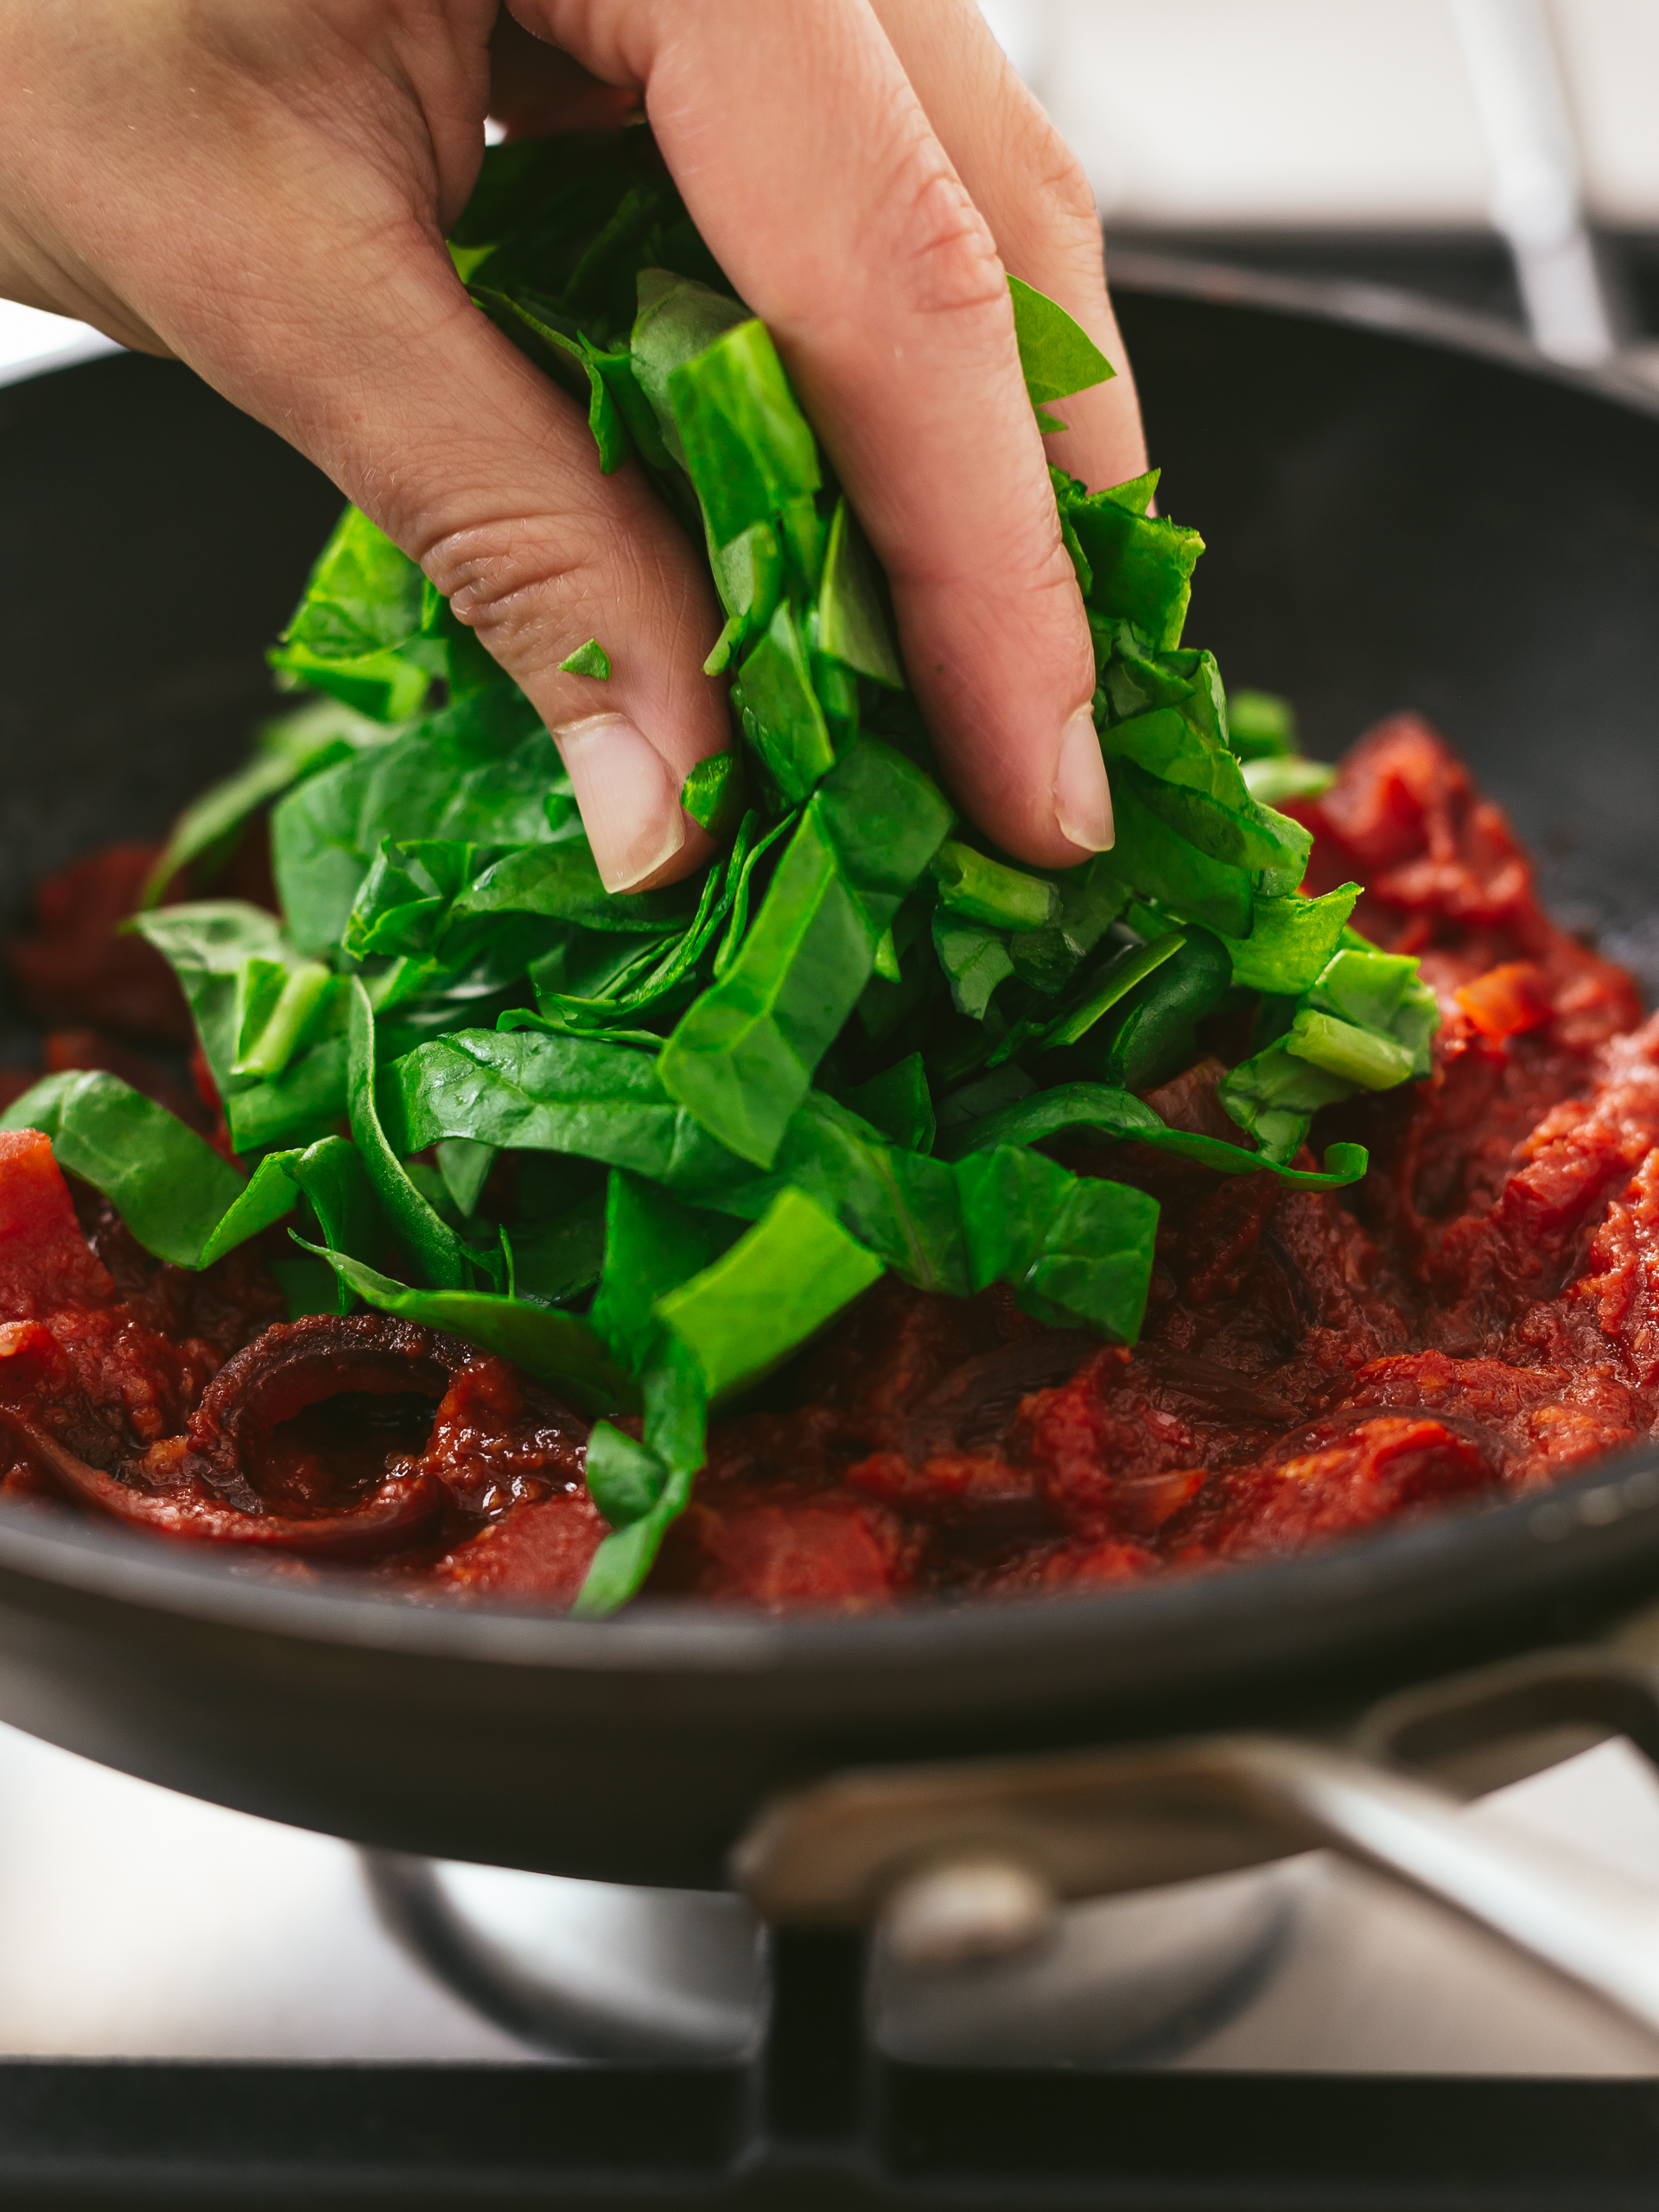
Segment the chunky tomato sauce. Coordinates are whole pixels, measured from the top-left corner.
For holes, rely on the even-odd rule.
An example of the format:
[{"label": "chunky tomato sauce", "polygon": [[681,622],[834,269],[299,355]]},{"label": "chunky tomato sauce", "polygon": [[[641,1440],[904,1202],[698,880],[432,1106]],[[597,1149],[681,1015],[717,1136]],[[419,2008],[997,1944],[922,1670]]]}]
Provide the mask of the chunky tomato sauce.
[{"label": "chunky tomato sauce", "polygon": [[[1295,808],[1316,835],[1307,888],[1367,882],[1356,924],[1384,949],[1419,955],[1444,1011],[1432,1080],[1332,1109],[1315,1135],[1370,1145],[1371,1173],[1356,1190],[1315,1195],[1263,1174],[1232,1179],[1134,1148],[1073,1152],[1068,1164],[1142,1185],[1163,1206],[1157,1264],[1144,1339],[1133,1351],[1032,1323],[1002,1291],[957,1302],[885,1280],[865,1296],[757,1410],[717,1426],[693,1505],[669,1535],[651,1590],[775,1610],[884,1608],[910,1594],[983,1595],[1103,1586],[1220,1560],[1282,1554],[1402,1515],[1470,1503],[1547,1483],[1650,1432],[1659,1407],[1659,1017],[1644,1024],[1632,980],[1550,924],[1509,823],[1429,728],[1402,716],[1363,741],[1324,799]],[[251,1247],[195,1277],[148,1259],[96,1194],[67,1186],[41,1135],[0,1136],[0,1490],[67,1503],[302,1578],[344,1560],[404,1595],[568,1604],[605,1529],[582,1484],[585,1424],[543,1389],[453,1338],[376,1315],[283,1321],[282,1297]],[[1212,1095],[1225,1059],[1210,1056],[1151,1099],[1168,1122],[1236,1138]],[[26,980],[48,1002],[54,958],[77,985],[70,1015],[86,1020],[102,987],[84,944],[54,945],[43,922]],[[130,1011],[145,979],[129,971],[108,988]]]}]

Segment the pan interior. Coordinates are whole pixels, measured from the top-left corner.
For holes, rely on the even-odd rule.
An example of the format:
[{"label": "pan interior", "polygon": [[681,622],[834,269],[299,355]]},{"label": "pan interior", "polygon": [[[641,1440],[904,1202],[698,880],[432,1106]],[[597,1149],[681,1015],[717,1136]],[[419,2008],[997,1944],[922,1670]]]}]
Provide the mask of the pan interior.
[{"label": "pan interior", "polygon": [[[1473,1654],[1567,1633],[1640,1598],[1659,1572],[1659,1482],[1645,1460],[1492,1511],[1451,1516],[1299,1560],[1104,1596],[850,1621],[766,1621],[673,1606],[645,1607],[603,1628],[484,1608],[463,1613],[397,1605],[325,1580],[308,1588],[239,1579],[202,1560],[44,1511],[0,1516],[0,1642],[19,1660],[0,1710],[40,1732],[199,1793],[403,1848],[649,1880],[709,1879],[742,1805],[780,1776],[846,1758],[1001,1748],[1329,1709]],[[1233,683],[1285,692],[1296,702],[1309,751],[1332,756],[1383,713],[1414,706],[1439,725],[1533,846],[1553,910],[1659,989],[1659,929],[1650,856],[1659,846],[1659,713],[1648,643],[1659,590],[1659,420],[1627,394],[1440,335],[1367,329],[1234,277],[1225,302],[1179,289],[1124,289],[1119,304],[1163,479],[1160,505],[1205,533],[1192,621]],[[175,365],[125,355],[0,390],[5,511],[0,568],[9,681],[0,698],[0,896],[15,912],[34,876],[111,837],[149,836],[236,752],[271,700],[263,658],[340,504],[308,464]],[[547,1842],[542,1782],[512,1791],[479,1777],[506,1738],[479,1721],[480,1699],[525,1726],[575,1726],[597,1777],[601,1728],[638,1728],[661,1756],[651,1783],[612,1789],[604,1819],[559,1797],[562,1841]],[[452,1759],[442,1808],[416,1785],[418,1704]],[[198,1680],[215,1666],[250,1734],[245,1751]],[[350,1711],[354,1753],[315,1720],[330,1696]],[[275,1719],[277,1678],[320,1736]],[[620,1831],[650,1800],[662,1847]],[[686,1763],[714,1753],[733,1763],[718,1787]],[[154,1662],[149,1681],[111,1681],[137,1651]],[[28,1049],[13,1011],[0,1037],[14,1060]]]}]

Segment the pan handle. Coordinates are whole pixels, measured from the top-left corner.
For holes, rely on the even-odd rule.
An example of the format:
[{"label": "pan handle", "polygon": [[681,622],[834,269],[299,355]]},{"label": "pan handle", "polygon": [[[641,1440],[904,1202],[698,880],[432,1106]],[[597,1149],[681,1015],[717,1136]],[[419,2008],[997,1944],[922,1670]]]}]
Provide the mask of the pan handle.
[{"label": "pan handle", "polygon": [[1352,1859],[1457,1912],[1659,2035],[1659,1889],[1631,1879],[1569,1847],[1549,1841],[1491,1811],[1473,1823],[1456,1800],[1438,1789],[1340,1753],[1293,1741],[1262,1740],[1241,1746],[1240,1775],[1257,1803]]},{"label": "pan handle", "polygon": [[1042,1936],[1058,1903],[1217,1873],[1308,1847],[1328,1847],[1462,1915],[1659,2035],[1659,1892],[1490,1813],[1471,1823],[1450,1794],[1319,1741],[1239,1734],[1104,1752],[842,1775],[773,1804],[739,1849],[734,1872],[757,1909],[769,1921],[877,1925],[893,1955],[910,1965],[941,1965],[1020,1950]]}]

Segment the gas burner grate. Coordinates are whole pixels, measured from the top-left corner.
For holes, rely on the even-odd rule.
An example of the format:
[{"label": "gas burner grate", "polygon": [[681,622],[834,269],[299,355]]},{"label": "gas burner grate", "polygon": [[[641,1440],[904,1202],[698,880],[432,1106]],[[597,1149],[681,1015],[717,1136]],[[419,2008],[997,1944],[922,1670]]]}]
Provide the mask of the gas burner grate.
[{"label": "gas burner grate", "polygon": [[1631,2212],[1651,2206],[1659,2145],[1659,2083],[1251,2075],[960,2071],[894,2065],[873,2056],[861,2037],[862,1958],[853,1939],[794,1936],[777,1944],[772,2031],[751,2068],[296,2066],[17,2062],[0,2064],[0,2204],[86,2212],[219,2206],[229,2212],[333,2212],[372,2206],[610,2212],[1028,2212],[1082,2205],[1122,2212]]}]

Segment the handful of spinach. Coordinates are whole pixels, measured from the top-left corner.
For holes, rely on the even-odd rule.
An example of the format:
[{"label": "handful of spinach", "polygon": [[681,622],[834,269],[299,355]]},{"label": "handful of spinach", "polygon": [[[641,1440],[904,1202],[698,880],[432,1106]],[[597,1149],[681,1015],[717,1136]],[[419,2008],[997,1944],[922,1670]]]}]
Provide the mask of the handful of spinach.
[{"label": "handful of spinach", "polygon": [[[1380,955],[1347,926],[1358,887],[1301,898],[1308,835],[1257,795],[1317,786],[1270,701],[1253,697],[1234,726],[1213,657],[1180,644],[1199,537],[1149,512],[1156,474],[1097,493],[1054,471],[1055,495],[1096,646],[1096,717],[1116,799],[1117,847],[1068,872],[1016,868],[952,813],[893,638],[884,581],[763,327],[731,296],[643,129],[494,149],[450,249],[480,311],[585,405],[605,470],[634,457],[707,553],[727,620],[708,670],[730,672],[734,745],[688,779],[683,803],[721,846],[698,880],[636,897],[603,891],[556,749],[533,710],[402,553],[354,510],[335,529],[272,661],[282,683],[323,696],[263,736],[254,765],[189,810],[156,875],[156,891],[270,799],[282,919],[230,901],[154,909],[138,925],[179,974],[247,1181],[168,1113],[108,1076],[50,1077],[4,1117],[50,1132],[63,1165],[103,1189],[153,1253],[197,1268],[290,1214],[307,1253],[284,1268],[296,1312],[365,1300],[498,1350],[599,1415],[639,1413],[639,1438],[601,1419],[589,1446],[589,1486],[610,1525],[577,1610],[607,1612],[637,1590],[704,1459],[707,1417],[785,1359],[883,1271],[962,1297],[1002,1281],[1039,1320],[1134,1342],[1147,1299],[1158,1208],[1136,1188],[1073,1174],[1034,1147],[1070,1133],[1162,1147],[1229,1174],[1264,1170],[1325,1188],[1364,1173],[1363,1150],[1333,1146],[1322,1172],[1288,1167],[1319,1105],[1427,1072],[1434,1007],[1411,962]],[[1255,1049],[1220,1091],[1255,1149],[1169,1128],[1139,1097],[1190,1059],[1198,1022],[1246,996],[1258,1001]],[[1054,303],[1011,279],[1022,365],[1038,410],[1112,372]],[[508,1205],[480,1203],[499,1153],[517,1156]],[[571,657],[581,673],[609,673],[603,639]]]}]

